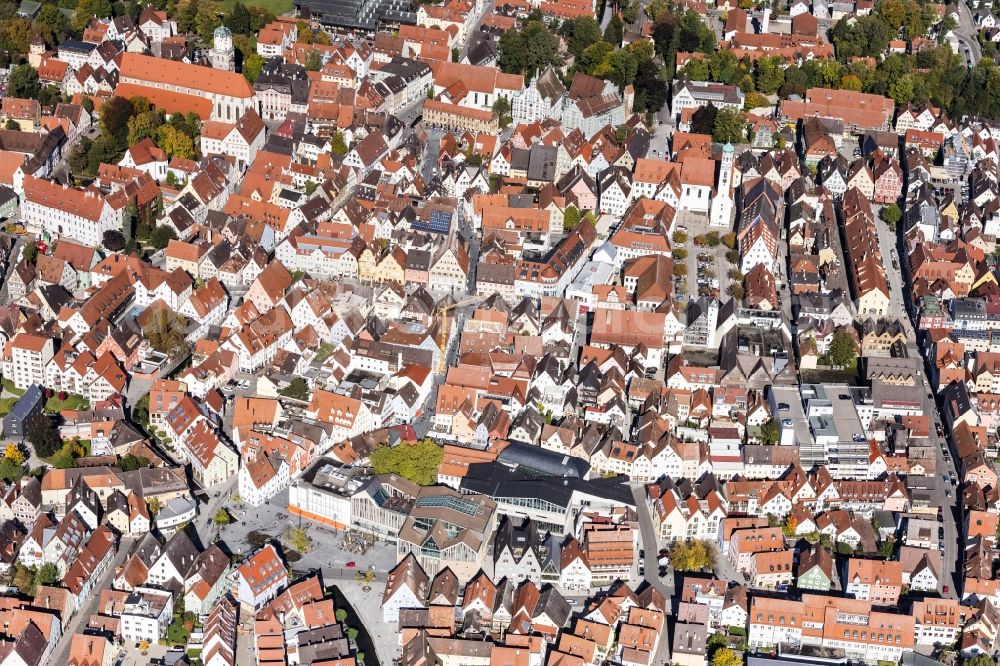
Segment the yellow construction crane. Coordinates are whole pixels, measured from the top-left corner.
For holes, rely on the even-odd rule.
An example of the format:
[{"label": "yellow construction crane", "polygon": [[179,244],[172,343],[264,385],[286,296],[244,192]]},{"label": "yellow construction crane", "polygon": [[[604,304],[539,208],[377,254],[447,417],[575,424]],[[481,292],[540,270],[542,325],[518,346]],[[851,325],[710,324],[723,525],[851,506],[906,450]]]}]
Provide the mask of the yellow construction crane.
[{"label": "yellow construction crane", "polygon": [[441,351],[438,364],[437,373],[443,374],[446,368],[449,318],[448,313],[453,309],[481,302],[488,297],[482,296],[478,295],[441,307],[439,313],[441,318],[439,330],[439,347]]}]

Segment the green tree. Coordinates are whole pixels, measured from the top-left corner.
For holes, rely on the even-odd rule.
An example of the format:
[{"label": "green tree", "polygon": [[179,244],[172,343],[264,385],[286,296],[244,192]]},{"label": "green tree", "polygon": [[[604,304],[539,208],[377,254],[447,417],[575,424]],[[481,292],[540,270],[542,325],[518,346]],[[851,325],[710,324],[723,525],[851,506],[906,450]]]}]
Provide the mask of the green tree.
[{"label": "green tree", "polygon": [[195,30],[202,39],[207,43],[211,43],[215,29],[219,27],[222,23],[220,16],[220,8],[216,3],[210,0],[198,0],[194,23]]},{"label": "green tree", "polygon": [[626,24],[634,24],[638,18],[639,12],[639,3],[634,0],[619,0],[618,4],[623,20]]},{"label": "green tree", "polygon": [[344,133],[336,129],[331,137],[331,151],[336,155],[341,156],[348,155],[349,149],[345,141]]},{"label": "green tree", "polygon": [[51,419],[45,414],[37,414],[29,419],[25,429],[26,438],[33,446],[36,453],[39,457],[49,457],[55,454],[62,446],[62,440]]},{"label": "green tree", "polygon": [[213,524],[221,526],[230,524],[232,520],[231,516],[225,508],[220,508],[213,516]]},{"label": "green tree", "polygon": [[242,67],[242,72],[247,81],[252,84],[258,79],[266,61],[263,57],[257,53],[252,53],[244,59]]},{"label": "green tree", "polygon": [[36,569],[24,565],[19,561],[15,561],[11,578],[11,584],[15,587],[23,594],[27,596],[33,596],[36,585]]},{"label": "green tree", "polygon": [[148,467],[151,463],[147,458],[130,454],[126,454],[119,462],[119,466],[122,471],[126,472]]},{"label": "green tree", "polygon": [[89,175],[96,175],[100,164],[103,163],[116,163],[124,151],[125,141],[120,146],[117,139],[106,133],[101,133],[92,143],[89,150],[86,155],[86,164],[84,172]]},{"label": "green tree", "polygon": [[10,118],[5,122],[4,129],[12,131],[20,131],[20,125],[17,120]]},{"label": "green tree", "polygon": [[839,329],[834,332],[830,346],[830,359],[833,365],[845,368],[853,368],[856,363],[858,349],[856,341],[850,333],[843,329]]},{"label": "green tree", "polygon": [[989,654],[980,654],[972,657],[966,658],[962,662],[962,666],[995,666],[995,662]]},{"label": "green tree", "polygon": [[772,445],[776,444],[780,435],[780,429],[778,419],[773,417],[760,426],[760,435],[762,440],[765,444]]},{"label": "green tree", "polygon": [[251,14],[241,2],[236,2],[226,19],[226,25],[234,35],[249,35],[253,34],[251,27]]},{"label": "green tree", "polygon": [[161,113],[154,110],[136,114],[128,119],[127,124],[128,129],[127,140],[129,145],[134,145],[146,138],[151,138],[155,136],[156,131],[162,124],[164,119]]},{"label": "green tree", "polygon": [[889,94],[897,104],[903,105],[908,103],[914,99],[915,86],[913,77],[909,74],[905,74],[891,82],[889,86]]},{"label": "green tree", "polygon": [[562,59],[559,54],[559,40],[541,21],[528,21],[520,33],[513,30],[504,33],[498,43],[498,64],[503,72],[522,74],[529,78],[549,65],[557,66],[562,64]]},{"label": "green tree", "polygon": [[308,385],[305,379],[301,377],[296,377],[289,385],[281,391],[281,395],[287,397],[300,400],[307,400],[310,394]]},{"label": "green tree", "polygon": [[667,83],[659,65],[651,59],[640,61],[637,70],[634,84],[635,90],[634,109],[639,112],[656,112],[663,108],[667,98]]},{"label": "green tree", "polygon": [[187,319],[168,309],[160,309],[153,313],[143,331],[145,336],[155,350],[168,355],[177,353],[187,349],[187,343],[184,337],[184,332],[187,327]]},{"label": "green tree", "polygon": [[716,51],[704,60],[707,62],[711,80],[732,85],[736,84],[746,72],[742,62],[730,51]]},{"label": "green tree", "polygon": [[[0,55],[4,58],[3,63],[9,63],[12,56],[27,54],[29,46],[29,40],[31,33],[31,23],[26,19],[19,17],[6,17],[0,24]],[[15,5],[8,3],[0,6],[5,6],[12,10],[11,16],[16,9]]]},{"label": "green tree", "polygon": [[162,225],[158,225],[153,231],[150,237],[150,243],[154,248],[158,250],[166,248],[170,240],[177,240],[177,235],[173,227]]},{"label": "green tree", "polygon": [[111,252],[120,252],[125,249],[126,241],[124,235],[119,231],[114,229],[105,231],[102,237],[102,244],[104,248]]},{"label": "green tree", "polygon": [[621,18],[615,13],[609,21],[607,26],[604,31],[603,38],[608,43],[617,48],[621,46],[624,36],[624,24]]},{"label": "green tree", "polygon": [[351,643],[355,642],[359,633],[358,629],[354,627],[348,627],[345,633],[346,633],[348,639]]},{"label": "green tree", "polygon": [[56,565],[52,563],[45,563],[39,568],[37,578],[38,583],[45,585],[51,585],[59,581],[61,578],[59,571]]},{"label": "green tree", "polygon": [[711,666],[742,666],[743,661],[734,651],[727,647],[721,647],[714,652],[711,661]]},{"label": "green tree", "polygon": [[132,100],[122,97],[112,97],[101,107],[101,129],[108,135],[124,150],[127,145],[129,126],[129,119],[137,112]]},{"label": "green tree", "polygon": [[91,140],[84,135],[78,141],[67,156],[67,163],[72,173],[77,174],[82,174],[86,172],[89,164],[89,153],[93,145]]},{"label": "green tree", "polygon": [[894,203],[891,203],[883,208],[880,215],[883,220],[893,230],[901,218],[902,214],[898,205]]},{"label": "green tree", "polygon": [[715,558],[715,547],[711,542],[700,540],[674,542],[670,548],[669,559],[675,570],[682,571],[697,571],[714,566]]},{"label": "green tree", "polygon": [[109,17],[113,16],[112,6],[110,0],[80,0],[73,15],[72,26],[73,30],[81,34],[90,21],[91,17]]},{"label": "green tree", "polygon": [[44,28],[47,37],[46,41],[51,45],[61,42],[69,36],[70,30],[70,26],[69,21],[56,5],[52,4],[43,4],[35,21],[36,27]]},{"label": "green tree", "polygon": [[312,541],[308,534],[307,528],[303,527],[290,527],[286,535],[289,542],[295,550],[301,554],[307,554],[312,548]]},{"label": "green tree", "polygon": [[274,21],[276,17],[274,14],[260,7],[253,6],[249,8],[251,16],[251,32],[256,35],[264,26]]},{"label": "green tree", "polygon": [[720,632],[716,632],[710,636],[707,642],[707,649],[709,656],[714,655],[717,650],[727,646],[728,642],[726,636]]},{"label": "green tree", "polygon": [[714,140],[720,143],[738,143],[746,141],[746,129],[747,125],[745,117],[740,111],[730,108],[724,108],[719,111],[715,118],[715,123],[713,133],[712,133]]},{"label": "green tree", "polygon": [[20,98],[27,98],[34,99],[38,96],[40,89],[39,79],[37,70],[29,64],[21,64],[12,68],[8,77],[6,92],[6,96]]},{"label": "green tree", "polygon": [[583,54],[583,50],[602,39],[600,24],[593,16],[581,16],[576,18],[565,21],[560,28],[560,33],[566,38],[568,51],[577,59]]},{"label": "green tree", "polygon": [[0,459],[0,479],[11,482],[15,482],[21,479],[26,474],[26,468],[24,464],[10,458],[4,457]]},{"label": "green tree", "polygon": [[757,59],[754,64],[755,74],[754,79],[756,90],[766,95],[775,93],[780,89],[784,82],[784,70],[785,64],[783,59],[773,56],[764,56]]},{"label": "green tree", "polygon": [[196,155],[192,136],[183,131],[177,129],[171,124],[164,124],[156,129],[155,142],[159,148],[163,150],[168,157],[177,157],[185,159],[193,159]]},{"label": "green tree", "polygon": [[311,49],[307,52],[304,66],[307,71],[319,71],[323,65],[323,61],[320,52],[315,49]]},{"label": "green tree", "polygon": [[501,129],[506,129],[512,121],[511,112],[511,106],[509,101],[504,97],[498,97],[492,106],[492,111],[498,118]]},{"label": "green tree", "polygon": [[376,474],[395,473],[421,485],[431,485],[437,482],[437,469],[443,457],[443,448],[430,439],[424,439],[412,444],[408,443],[402,443],[394,447],[384,446],[375,449],[370,456],[372,466]]},{"label": "green tree", "polygon": [[711,76],[711,71],[708,59],[704,58],[691,58],[685,65],[682,71],[684,77],[694,81],[708,81]]},{"label": "green tree", "polygon": [[564,212],[564,231],[571,231],[579,222],[581,218],[581,211],[573,205],[569,205]]},{"label": "green tree", "polygon": [[717,108],[711,104],[700,107],[692,114],[691,132],[697,134],[703,134],[712,135],[714,132],[716,118],[719,112]]},{"label": "green tree", "polygon": [[613,46],[607,42],[602,40],[591,45],[586,48],[577,63],[577,68],[592,76],[601,77],[611,76],[612,68],[612,60],[615,50]]},{"label": "green tree", "polygon": [[343,623],[347,619],[348,615],[347,611],[343,608],[339,608],[335,610],[335,617],[338,622]]}]

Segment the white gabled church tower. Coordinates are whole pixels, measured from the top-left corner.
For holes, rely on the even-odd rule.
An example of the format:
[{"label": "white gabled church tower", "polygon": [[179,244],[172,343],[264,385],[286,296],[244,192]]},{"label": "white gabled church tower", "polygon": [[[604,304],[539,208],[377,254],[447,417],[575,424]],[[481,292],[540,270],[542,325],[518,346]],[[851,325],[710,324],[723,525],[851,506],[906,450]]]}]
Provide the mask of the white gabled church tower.
[{"label": "white gabled church tower", "polygon": [[732,174],[734,162],[734,147],[728,143],[723,147],[719,173],[716,185],[716,193],[711,204],[710,215],[710,226],[723,227],[731,226],[734,203],[732,197]]},{"label": "white gabled church tower", "polygon": [[232,33],[226,26],[220,26],[214,31],[213,40],[213,45],[209,53],[209,60],[213,68],[222,70],[231,71],[235,71],[235,51],[233,42]]}]

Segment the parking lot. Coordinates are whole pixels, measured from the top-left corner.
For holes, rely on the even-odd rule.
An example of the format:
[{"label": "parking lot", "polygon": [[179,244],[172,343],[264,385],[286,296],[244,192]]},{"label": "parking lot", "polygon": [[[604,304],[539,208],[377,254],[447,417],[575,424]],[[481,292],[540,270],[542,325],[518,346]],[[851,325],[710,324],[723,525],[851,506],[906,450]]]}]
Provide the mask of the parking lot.
[{"label": "parking lot", "polygon": [[146,666],[147,664],[157,662],[167,655],[171,648],[165,645],[153,644],[149,645],[145,654],[137,647],[135,643],[127,643],[118,653],[115,660],[115,666]]},{"label": "parking lot", "polygon": [[695,299],[709,296],[724,297],[730,285],[729,271],[736,267],[728,261],[726,254],[730,249],[720,241],[730,229],[709,226],[707,215],[687,212],[678,224],[678,228],[686,230],[687,240],[681,244],[675,243],[675,248],[682,248],[688,253],[685,261],[687,276],[677,284],[678,292],[687,294],[688,298]]}]

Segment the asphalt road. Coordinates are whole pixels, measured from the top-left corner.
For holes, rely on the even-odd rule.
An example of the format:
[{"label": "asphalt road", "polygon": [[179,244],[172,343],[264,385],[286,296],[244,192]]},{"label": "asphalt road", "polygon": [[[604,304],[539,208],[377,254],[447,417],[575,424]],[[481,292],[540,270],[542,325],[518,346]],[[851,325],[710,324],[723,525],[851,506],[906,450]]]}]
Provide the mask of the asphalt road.
[{"label": "asphalt road", "polygon": [[964,0],[959,0],[958,4],[959,24],[954,33],[964,51],[966,48],[971,54],[971,61],[970,66],[974,66],[981,60],[982,56],[981,48],[977,39],[978,31],[974,23],[971,10]]}]

